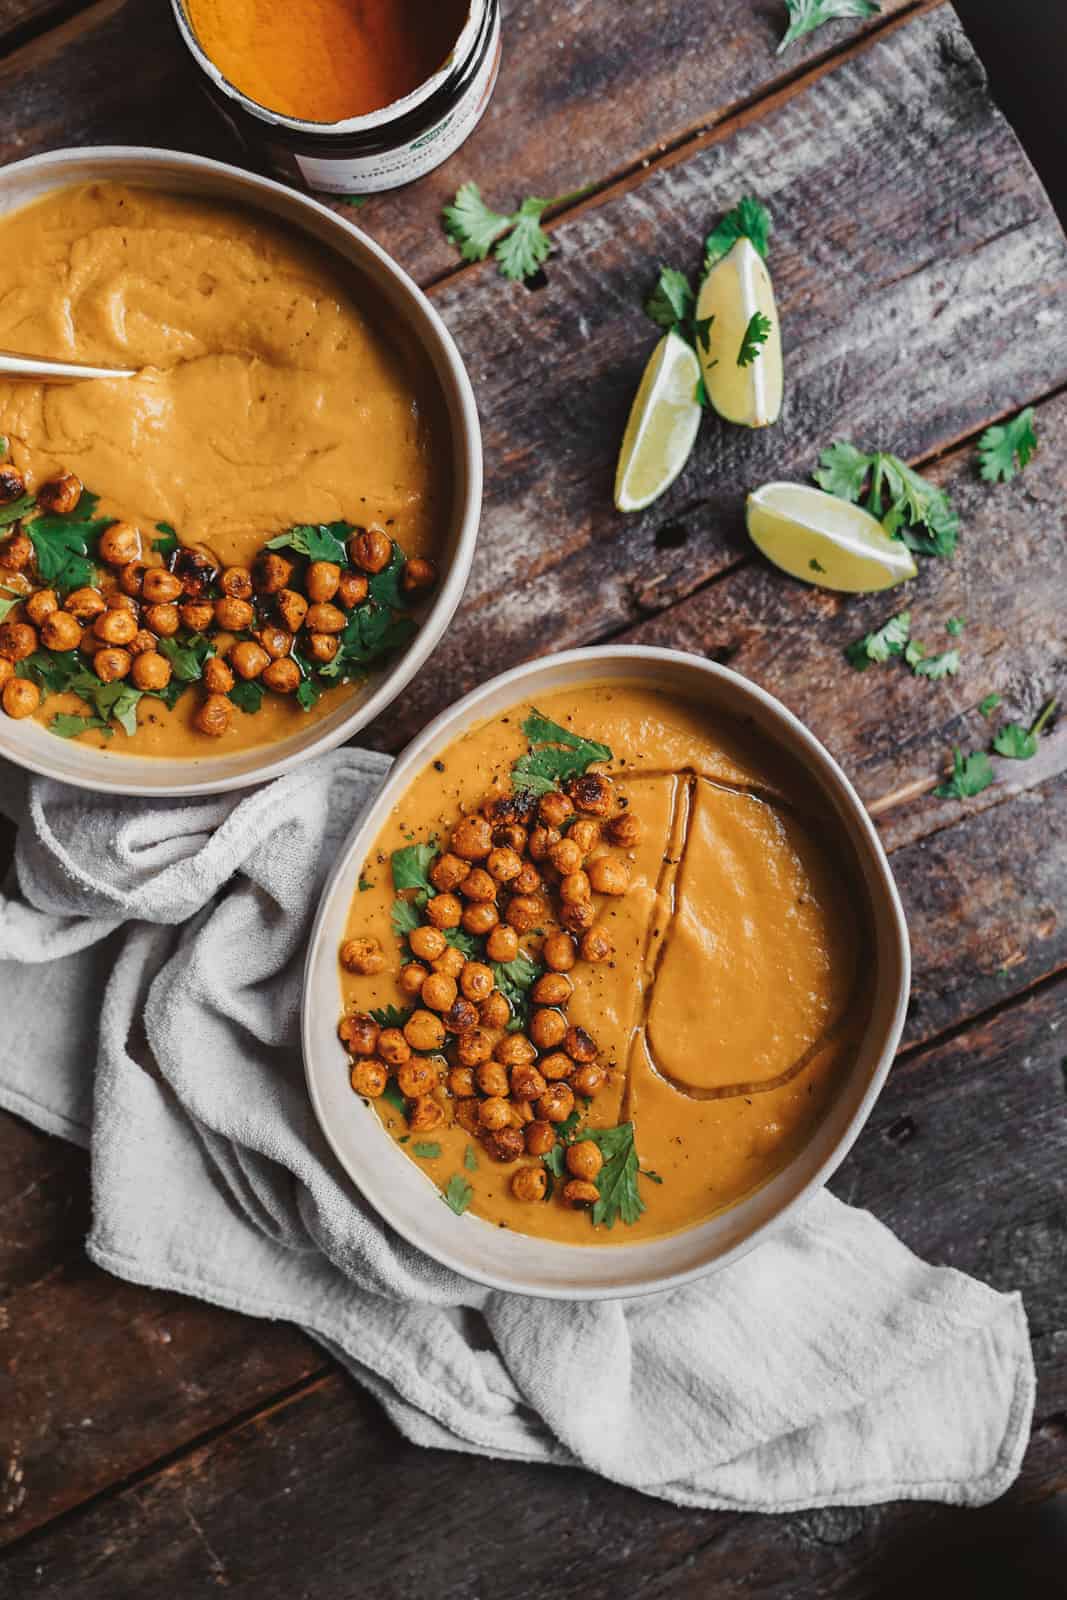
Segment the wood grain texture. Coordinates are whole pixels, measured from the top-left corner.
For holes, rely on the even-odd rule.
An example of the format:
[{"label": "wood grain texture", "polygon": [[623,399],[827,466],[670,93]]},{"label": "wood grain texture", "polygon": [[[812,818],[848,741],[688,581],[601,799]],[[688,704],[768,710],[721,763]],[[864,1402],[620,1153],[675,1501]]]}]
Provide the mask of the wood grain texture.
[{"label": "wood grain texture", "polygon": [[[272,1600],[313,1592],[319,1600],[361,1597],[456,1600],[489,1593],[503,1600],[541,1600],[578,1591],[589,1600],[612,1600],[620,1591],[709,1600],[743,1593],[754,1600],[858,1600],[922,1557],[926,1567],[967,1518],[945,1508],[900,1506],[846,1509],[761,1519],[677,1510],[585,1475],[418,1450],[394,1434],[368,1398],[335,1375],[14,1551],[0,1572],[0,1594],[104,1600],[166,1600],[219,1587]],[[1014,1499],[1037,1498],[1063,1486],[1057,1418],[1067,1402],[1061,1346],[1067,1330],[1067,1248],[1061,1177],[1067,1145],[1062,1064],[1067,985],[1061,982],[932,1050],[913,1052],[897,1066],[865,1134],[832,1187],[850,1202],[872,1208],[920,1254],[1024,1293],[1042,1373],[1039,1429]]]}]

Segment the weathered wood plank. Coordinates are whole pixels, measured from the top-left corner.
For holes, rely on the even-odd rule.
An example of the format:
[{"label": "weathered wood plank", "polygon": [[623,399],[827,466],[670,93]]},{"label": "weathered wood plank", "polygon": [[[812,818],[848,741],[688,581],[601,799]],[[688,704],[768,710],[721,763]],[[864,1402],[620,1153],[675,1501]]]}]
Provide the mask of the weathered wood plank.
[{"label": "weathered wood plank", "polygon": [[[414,1449],[393,1433],[367,1398],[336,1376],[211,1442],[124,1493],[106,1499],[13,1552],[0,1572],[0,1594],[143,1600],[198,1593],[211,1584],[274,1599],[312,1591],[319,1597],[440,1595],[441,1600],[462,1600],[474,1593],[535,1600],[577,1591],[597,1600],[626,1591],[712,1600],[742,1592],[756,1600],[790,1600],[796,1595],[851,1600],[881,1592],[880,1582],[954,1539],[964,1522],[972,1546],[986,1524],[943,1508],[894,1506],[758,1519],[676,1510],[575,1472],[556,1472]],[[1061,1027],[1067,1019],[1067,984],[1062,983],[897,1066],[869,1127],[833,1186],[844,1198],[877,1211],[922,1255],[973,1271],[1004,1288],[1022,1286],[1041,1358],[1067,1328],[1067,1266],[1061,1176],[1065,1149]],[[1063,1488],[1062,1432],[1053,1417],[1067,1402],[1061,1363],[1053,1360],[1054,1384],[1042,1384],[1039,1428],[1015,1502]]]},{"label": "weathered wood plank", "polygon": [[[401,709],[408,732],[462,688],[523,657],[613,634],[693,591],[736,561],[744,551],[742,511],[746,490],[768,479],[808,475],[821,448],[840,432],[915,459],[944,448],[1004,412],[1067,381],[1067,343],[1058,336],[1067,285],[1067,242],[1006,124],[989,101],[979,66],[949,13],[939,11],[909,21],[763,118],[562,226],[545,288],[532,292],[479,270],[443,285],[435,297],[469,364],[484,421],[488,479],[482,536],[460,620]],[[753,187],[770,201],[776,218],[773,257],[786,350],[788,400],[779,426],[755,433],[707,419],[689,467],[670,491],[645,513],[622,518],[610,501],[615,457],[637,378],[655,339],[640,307],[660,260],[695,268],[706,222]]]},{"label": "weathered wood plank", "polygon": [[10,49],[13,42],[51,26],[65,13],[72,9],[68,0],[0,0],[0,50]]}]

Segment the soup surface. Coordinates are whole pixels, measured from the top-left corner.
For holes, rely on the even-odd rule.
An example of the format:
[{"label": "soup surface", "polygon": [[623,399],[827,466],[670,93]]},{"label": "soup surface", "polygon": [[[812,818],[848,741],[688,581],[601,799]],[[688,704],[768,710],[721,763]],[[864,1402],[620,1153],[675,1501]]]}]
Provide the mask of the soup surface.
[{"label": "soup surface", "polygon": [[[511,1033],[492,1032],[495,1058],[518,1059],[512,1040],[554,1036],[536,1003],[552,935],[584,919],[565,910],[567,896],[589,893],[594,933],[576,935],[565,1012],[566,1042],[534,1049],[534,1068],[555,1079],[567,1067],[545,1054],[571,1050],[594,1066],[591,1078],[576,1067],[561,1081],[579,1086],[567,1120],[553,1124],[555,1148],[542,1158],[553,1178],[544,1201],[515,1195],[515,1172],[538,1163],[526,1129],[543,1121],[543,1102],[523,1103],[513,1073],[509,1104],[528,1145],[515,1159],[505,1160],[478,1120],[487,1097],[477,1086],[466,1110],[453,1073],[465,1047],[449,1018],[443,1050],[428,1056],[441,1117],[411,1115],[417,1103],[390,1089],[370,1101],[387,1129],[446,1193],[492,1223],[576,1244],[624,1243],[686,1227],[740,1200],[779,1171],[812,1135],[856,1047],[867,1017],[857,980],[866,940],[866,916],[841,861],[820,795],[791,760],[738,725],[636,683],[561,690],[538,701],[537,715],[610,751],[591,768],[610,779],[600,813],[587,814],[581,782],[565,781],[576,807],[555,838],[580,838],[585,861],[572,881],[542,855],[540,905],[527,919],[511,917],[515,895],[501,882],[494,903],[504,921],[523,924],[518,963],[494,975],[513,1001]],[[428,1002],[402,986],[410,974],[411,951],[398,949],[396,932],[437,914],[409,889],[414,847],[432,842],[450,854],[459,818],[521,786],[511,768],[532,746],[538,773],[582,756],[546,736],[527,703],[466,733],[415,780],[396,805],[363,869],[347,927],[347,938],[381,947],[380,970],[352,972],[345,947],[341,975],[350,1050],[366,1049],[352,1020],[376,1009],[383,1025]],[[600,1205],[585,1211],[566,1204],[566,1184],[582,1163],[559,1146],[591,1137],[601,1151]],[[544,848],[535,809],[525,820],[526,853]],[[456,937],[463,945],[475,879],[456,891],[467,907]],[[487,963],[485,940],[466,938],[468,958]],[[434,849],[420,863],[433,889]],[[603,933],[609,954],[584,943]],[[493,855],[470,864],[497,870]],[[548,807],[565,808],[554,790]]]},{"label": "soup surface", "polygon": [[[27,354],[132,368],[137,376],[60,385],[0,381],[0,429],[30,491],[60,473],[73,473],[100,499],[95,516],[126,520],[144,529],[146,553],[159,522],[175,528],[182,543],[207,550],[220,567],[249,565],[267,540],[301,524],[379,524],[408,556],[432,556],[438,547],[449,491],[440,398],[410,336],[362,279],[333,254],[263,213],[149,189],[101,183],[62,190],[0,220],[0,346]],[[175,756],[204,755],[205,740],[191,728],[197,698],[187,694],[172,711],[159,701],[141,703],[134,737],[81,736],[116,752]],[[281,738],[334,707],[351,688],[331,688],[308,713],[291,700],[268,694],[257,714],[239,714],[225,741],[228,750]],[[47,698],[42,715],[77,709],[66,694]]]}]

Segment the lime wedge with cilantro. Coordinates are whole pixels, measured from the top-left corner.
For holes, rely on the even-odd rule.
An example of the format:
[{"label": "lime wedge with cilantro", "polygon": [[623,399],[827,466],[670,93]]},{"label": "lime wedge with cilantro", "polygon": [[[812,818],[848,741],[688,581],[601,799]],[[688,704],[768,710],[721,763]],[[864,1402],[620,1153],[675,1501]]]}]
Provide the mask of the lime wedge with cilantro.
[{"label": "lime wedge with cilantro", "polygon": [[699,290],[694,318],[698,351],[708,399],[717,413],[729,422],[755,428],[776,423],[781,410],[783,386],[782,355],[779,322],[770,275],[763,258],[748,237],[741,237],[719,261],[710,268]]},{"label": "lime wedge with cilantro", "polygon": [[696,355],[687,342],[674,332],[668,332],[657,344],[644,371],[627,422],[617,466],[614,498],[617,509],[625,513],[642,509],[662,494],[681,472],[691,452],[701,420],[702,409],[697,394],[701,374]]},{"label": "lime wedge with cilantro", "polygon": [[746,526],[753,543],[774,565],[800,580],[832,590],[861,593],[887,589],[916,576],[917,568],[911,553],[903,542],[887,534],[879,521],[864,509],[814,487],[790,482],[777,482],[762,486],[747,497]]}]

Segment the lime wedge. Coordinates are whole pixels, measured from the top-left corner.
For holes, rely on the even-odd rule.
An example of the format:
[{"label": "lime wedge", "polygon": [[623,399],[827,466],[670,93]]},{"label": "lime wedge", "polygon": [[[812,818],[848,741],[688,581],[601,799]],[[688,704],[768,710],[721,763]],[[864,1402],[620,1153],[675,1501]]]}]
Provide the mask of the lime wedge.
[{"label": "lime wedge", "polygon": [[628,419],[619,456],[615,484],[615,506],[622,512],[641,510],[663,493],[685,467],[698,431],[702,409],[697,397],[700,371],[696,355],[684,339],[670,331],[657,344],[644,371]]},{"label": "lime wedge", "polygon": [[905,543],[888,535],[878,520],[864,509],[812,486],[786,482],[766,484],[748,496],[746,511],[747,530],[755,546],[776,566],[798,579],[832,590],[861,593],[885,590],[917,575],[917,567]]},{"label": "lime wedge", "polygon": [[[783,380],[780,329],[771,280],[765,263],[748,238],[742,236],[705,277],[697,298],[698,353],[710,405],[727,421],[750,427],[760,427],[775,423],[781,411]],[[769,333],[753,362],[741,367],[737,360],[750,322],[757,311],[770,322]],[[703,337],[699,331],[706,318],[713,318]]]}]

